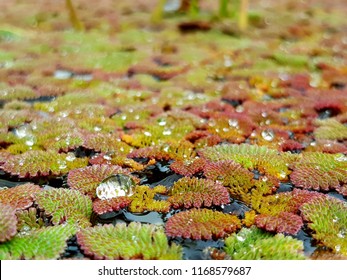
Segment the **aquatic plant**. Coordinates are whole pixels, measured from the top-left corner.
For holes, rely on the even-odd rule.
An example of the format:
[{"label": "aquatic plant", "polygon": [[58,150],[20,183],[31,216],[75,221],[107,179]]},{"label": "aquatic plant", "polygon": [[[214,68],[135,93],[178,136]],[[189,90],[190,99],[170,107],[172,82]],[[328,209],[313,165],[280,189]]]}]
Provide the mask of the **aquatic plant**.
[{"label": "aquatic plant", "polygon": [[214,205],[221,205],[229,203],[230,201],[229,195],[227,189],[220,183],[211,180],[205,179],[192,178],[184,177],[175,182],[169,192],[169,196],[168,200],[171,204],[173,208],[191,208],[210,207]]},{"label": "aquatic plant", "polygon": [[58,225],[58,226],[39,228],[41,229],[34,229],[24,234],[18,234],[9,241],[0,244],[0,259],[13,260],[18,260],[22,259],[29,260],[34,259],[39,260],[58,259],[64,251],[67,246],[66,241],[76,233],[76,228],[71,225]]},{"label": "aquatic plant", "polygon": [[108,212],[118,211],[120,210],[128,207],[132,201],[132,198],[127,196],[119,196],[121,197],[117,197],[109,199],[95,199],[93,202],[93,210],[96,214],[101,215]]},{"label": "aquatic plant", "polygon": [[347,229],[347,217],[346,215],[347,207],[346,203],[338,199],[326,196],[321,196],[303,205],[300,209],[304,218],[308,223],[309,228],[314,231],[313,236],[319,243],[329,248],[339,254],[347,255],[347,241],[346,237]]},{"label": "aquatic plant", "polygon": [[16,210],[16,209],[9,205],[4,204],[0,203],[0,244],[6,241],[11,239],[17,232],[17,219],[15,214]]},{"label": "aquatic plant", "polygon": [[174,243],[170,246],[162,227],[153,225],[143,224],[133,222],[128,225],[124,223],[113,225],[108,225],[92,227],[83,229],[77,233],[77,239],[78,243],[85,254],[94,258],[95,259],[143,259],[147,260],[162,259],[169,259],[173,260],[182,258],[182,248]]},{"label": "aquatic plant", "polygon": [[255,218],[255,225],[259,228],[263,229],[270,232],[283,233],[291,234],[293,235],[297,234],[303,225],[303,222],[301,217],[295,214],[286,212],[281,212],[281,213],[275,216],[264,214],[257,215]]},{"label": "aquatic plant", "polygon": [[307,189],[322,190],[327,191],[330,189],[335,189],[338,191],[340,186],[347,183],[346,177],[347,175],[347,157],[343,154],[330,154],[318,152],[307,152],[301,154],[297,162],[293,163],[293,171],[289,177],[295,186]]},{"label": "aquatic plant", "polygon": [[232,259],[239,260],[301,260],[305,259],[303,252],[304,249],[302,241],[294,239],[294,238],[280,234],[273,235],[255,227],[243,228],[237,233],[231,235],[225,239],[225,251]]},{"label": "aquatic plant", "polygon": [[30,177],[40,176],[57,175],[66,174],[70,170],[82,167],[87,165],[88,158],[75,158],[72,160],[70,160],[70,155],[63,153],[59,154],[52,150],[48,151],[35,150],[31,151],[28,151],[22,154],[15,155],[7,160],[0,168],[13,175],[16,175],[21,178]]},{"label": "aquatic plant", "polygon": [[19,232],[25,232],[32,229],[36,229],[41,228],[45,226],[45,223],[43,219],[40,215],[40,213],[35,207],[31,207],[25,210],[20,210],[16,212],[17,220],[18,218],[18,223],[17,228]]},{"label": "aquatic plant", "polygon": [[102,152],[106,153],[108,152],[112,152],[118,155],[125,155],[131,151],[131,147],[125,143],[121,141],[119,135],[115,134],[106,133],[97,133],[87,134],[84,140],[83,147],[98,152]]},{"label": "aquatic plant", "polygon": [[204,239],[206,240],[214,238],[218,239],[223,237],[230,233],[237,231],[241,226],[241,222],[236,216],[215,211],[207,209],[192,209],[187,211],[183,211],[176,214],[169,218],[165,226],[166,234],[171,237],[176,237],[189,238],[197,240]]},{"label": "aquatic plant", "polygon": [[0,189],[0,203],[6,204],[11,206],[12,207],[17,210],[23,210],[29,208],[34,202],[34,198],[35,194],[41,192],[41,187],[37,185],[30,183],[26,183],[10,188],[4,188]]},{"label": "aquatic plant", "polygon": [[48,217],[52,217],[51,222],[55,225],[67,223],[77,225],[81,227],[85,227],[90,226],[90,218],[92,211],[92,203],[91,199],[87,196],[80,193],[79,191],[70,189],[52,189],[43,191],[35,195],[35,201],[40,209],[45,211],[45,215]]},{"label": "aquatic plant", "polygon": [[262,197],[272,193],[276,190],[279,185],[279,181],[276,177],[270,176],[260,176],[256,179],[254,179],[254,174],[245,168],[240,164],[231,160],[223,160],[216,162],[208,162],[204,168],[204,175],[211,180],[220,181],[223,185],[227,187],[231,196],[242,201],[256,209],[258,206]]},{"label": "aquatic plant", "polygon": [[347,127],[342,123],[335,119],[331,118],[327,119],[321,120],[316,120],[315,123],[318,127],[315,129],[314,134],[315,138],[319,140],[343,140],[347,139]]},{"label": "aquatic plant", "polygon": [[88,166],[71,170],[68,174],[67,179],[67,184],[73,189],[80,191],[80,192],[89,196],[92,198],[96,198],[96,189],[101,182],[108,177],[112,175],[118,174],[122,174],[131,175],[128,171],[116,165],[102,164],[104,165],[96,165]]},{"label": "aquatic plant", "polygon": [[238,145],[234,144],[224,144],[211,147],[207,147],[198,151],[200,155],[210,161],[214,162],[222,160],[232,160],[240,164],[251,171],[256,170],[267,175],[274,176],[281,180],[285,179],[290,172],[287,165],[291,160],[292,155],[287,153],[280,153],[276,150],[270,149],[266,147],[262,146],[243,144]]},{"label": "aquatic plant", "polygon": [[153,188],[143,185],[139,185],[141,186],[136,186],[134,193],[131,198],[133,198],[128,208],[132,212],[137,213],[141,213],[147,211],[154,211],[163,213],[167,213],[170,209],[171,203],[165,200],[157,200],[155,197],[156,194],[165,194],[167,191],[166,187],[159,185]]},{"label": "aquatic plant", "polygon": [[177,160],[170,164],[170,169],[176,173],[187,177],[190,177],[197,173],[202,171],[206,163],[204,159],[199,157],[195,157],[197,158],[185,160]]}]

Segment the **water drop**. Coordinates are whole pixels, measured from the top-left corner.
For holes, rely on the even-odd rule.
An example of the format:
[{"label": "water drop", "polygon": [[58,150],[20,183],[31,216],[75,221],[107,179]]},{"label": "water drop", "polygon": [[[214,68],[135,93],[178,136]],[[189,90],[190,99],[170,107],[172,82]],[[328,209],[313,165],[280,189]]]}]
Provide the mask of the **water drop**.
[{"label": "water drop", "polygon": [[336,162],[337,161],[342,162],[346,162],[347,160],[347,156],[346,156],[342,154],[341,154],[335,157]]},{"label": "water drop", "polygon": [[20,139],[21,139],[27,136],[32,134],[32,129],[30,125],[29,124],[26,124],[22,125],[18,127],[14,130],[14,134]]},{"label": "water drop", "polygon": [[103,155],[103,158],[106,160],[112,160],[112,154],[111,153],[107,153]]},{"label": "water drop", "polygon": [[26,145],[31,147],[32,146],[35,144],[35,140],[36,140],[34,136],[32,135],[30,136],[28,136],[25,142]]},{"label": "water drop", "polygon": [[239,125],[238,120],[236,119],[229,119],[228,123],[229,125],[229,126],[237,128]]},{"label": "water drop", "polygon": [[147,131],[146,131],[145,130],[144,135],[149,137],[153,135],[149,132]]},{"label": "water drop", "polygon": [[166,120],[164,118],[160,118],[159,120],[158,118],[158,125],[161,126],[165,126],[166,124]]},{"label": "water drop", "polygon": [[335,248],[336,252],[339,252],[341,248],[341,246],[340,245],[336,245]]},{"label": "water drop", "polygon": [[57,161],[59,166],[59,169],[62,170],[67,168],[66,161],[64,160],[57,159],[59,160]]},{"label": "water drop", "polygon": [[103,130],[101,128],[101,127],[96,126],[92,129],[96,132]]},{"label": "water drop", "polygon": [[341,229],[337,235],[339,238],[345,238],[346,232],[346,231],[342,229],[342,231]]},{"label": "water drop", "polygon": [[163,132],[163,135],[167,135],[165,136],[170,135],[172,134],[172,131],[169,129],[165,129]]},{"label": "water drop", "polygon": [[66,157],[66,160],[71,162],[75,160],[76,158],[75,154],[71,152],[69,152]]},{"label": "water drop", "polygon": [[265,129],[267,130],[263,130],[261,133],[261,137],[262,136],[264,140],[268,141],[272,141],[273,140],[275,136],[274,132],[270,129]]},{"label": "water drop", "polygon": [[236,237],[238,241],[243,242],[245,241],[245,238],[241,236],[237,235]]},{"label": "water drop", "polygon": [[117,175],[112,175],[109,177],[103,180],[99,185],[96,190],[96,195],[97,195],[99,199],[105,200],[106,199],[110,199],[121,196],[130,196],[134,193],[133,192],[135,185],[135,183],[132,178],[126,175],[122,174],[115,174]]}]

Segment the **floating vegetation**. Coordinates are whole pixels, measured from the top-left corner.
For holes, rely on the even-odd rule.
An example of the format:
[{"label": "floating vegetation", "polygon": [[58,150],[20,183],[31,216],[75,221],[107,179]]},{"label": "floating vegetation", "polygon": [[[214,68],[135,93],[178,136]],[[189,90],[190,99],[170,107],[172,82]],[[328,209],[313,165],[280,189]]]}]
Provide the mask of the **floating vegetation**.
[{"label": "floating vegetation", "polygon": [[346,258],[347,144],[347,100],[345,12],[346,4],[343,0],[330,1],[316,0],[314,6],[301,1],[228,1],[104,0],[87,5],[81,1],[50,1],[49,5],[38,5],[34,0],[20,1],[0,0],[0,45],[0,259],[293,259]]},{"label": "floating vegetation", "polygon": [[233,234],[225,239],[225,250],[227,254],[231,256],[232,259],[239,260],[300,260],[305,259],[303,252],[303,245],[302,241],[294,239],[294,238],[280,234],[273,235],[265,232],[255,227],[250,228],[244,228],[239,232]]},{"label": "floating vegetation", "polygon": [[134,222],[127,225],[123,223],[115,225],[107,225],[84,229],[77,233],[77,238],[78,242],[85,254],[91,256],[95,259],[143,259],[147,260],[170,259],[182,259],[182,250],[180,246],[175,244],[169,245],[165,234],[162,227],[158,227],[153,225],[143,225]]},{"label": "floating vegetation", "polygon": [[207,209],[194,209],[186,211],[180,212],[169,218],[166,224],[166,234],[169,236],[196,239],[203,239],[222,238],[228,234],[237,231],[241,226],[241,222],[236,216],[223,213]]}]

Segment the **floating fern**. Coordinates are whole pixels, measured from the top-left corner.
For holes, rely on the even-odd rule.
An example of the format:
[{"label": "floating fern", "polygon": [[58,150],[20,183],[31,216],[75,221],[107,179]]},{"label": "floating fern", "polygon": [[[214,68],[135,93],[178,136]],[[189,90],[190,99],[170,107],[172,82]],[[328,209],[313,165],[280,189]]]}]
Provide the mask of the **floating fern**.
[{"label": "floating fern", "polygon": [[250,229],[246,228],[241,229],[241,231],[232,235],[225,239],[225,250],[232,259],[239,260],[300,260],[305,259],[303,252],[304,247],[302,241],[294,239],[291,237],[287,237],[282,234],[273,235],[265,232],[255,227],[251,227]]},{"label": "floating fern", "polygon": [[299,161],[293,164],[293,171],[290,176],[291,180],[296,186],[307,189],[322,190],[327,191],[330,189],[338,189],[343,184],[347,183],[347,157],[342,154],[330,154],[318,152],[307,152],[300,155]]},{"label": "floating fern", "polygon": [[199,151],[200,155],[206,158],[206,159],[214,162],[222,160],[232,160],[240,164],[244,167],[250,170],[258,170],[262,173],[269,175],[274,176],[281,180],[285,179],[290,172],[287,165],[290,161],[292,156],[288,153],[281,153],[276,150],[270,149],[266,147],[262,146],[244,144],[238,145],[233,144],[229,145],[225,144],[211,147],[204,148]]},{"label": "floating fern", "polygon": [[64,189],[50,189],[50,190],[39,192],[41,193],[36,194],[36,202],[39,208],[44,210],[47,216],[52,216],[52,223],[55,225],[61,224],[66,222],[72,224],[76,224],[82,227],[90,226],[90,218],[92,211],[92,202],[90,198],[82,194],[78,190]]},{"label": "floating fern", "polygon": [[11,188],[5,189],[0,189],[0,203],[7,204],[11,205],[13,207],[17,210],[29,208],[33,203],[34,199],[34,195],[40,192],[41,190],[40,186],[32,184],[33,183],[27,183],[25,184],[19,185]]},{"label": "floating fern", "polygon": [[230,202],[229,195],[227,190],[221,183],[215,182],[211,180],[206,179],[190,178],[185,177],[175,182],[170,191],[170,196],[168,200],[174,208],[181,208],[179,207],[189,208],[193,207],[198,208],[205,206],[206,207],[210,207],[213,205],[219,205],[226,204]]},{"label": "floating fern", "polygon": [[81,193],[89,195],[92,199],[96,197],[96,189],[101,182],[108,177],[112,175],[119,174],[123,174],[130,175],[128,171],[116,165],[109,165],[106,164],[102,165],[94,165],[71,170],[68,175],[67,180],[68,185],[73,189],[80,191]]},{"label": "floating fern", "polygon": [[66,241],[76,233],[76,228],[71,225],[60,225],[58,226],[41,228],[33,230],[25,234],[19,234],[12,238],[10,241],[0,244],[0,260],[9,259],[13,260],[24,259],[39,259],[43,260],[52,259],[58,259],[67,246]]},{"label": "floating fern", "polygon": [[0,203],[0,243],[8,240],[17,233],[17,219],[15,213],[15,209],[9,205],[7,205]]},{"label": "floating fern", "polygon": [[166,224],[166,235],[173,237],[178,237],[196,239],[204,239],[221,238],[230,233],[237,231],[241,226],[241,222],[236,216],[215,211],[207,209],[194,209],[178,213],[169,218]]},{"label": "floating fern", "polygon": [[347,232],[347,218],[346,214],[347,210],[347,204],[344,202],[337,199],[325,196],[322,196],[315,199],[308,203],[304,204],[301,208],[302,214],[305,220],[309,222],[307,226],[314,231],[313,237],[325,246],[329,247],[335,252],[339,254],[347,255],[347,240],[346,236]]},{"label": "floating fern", "polygon": [[68,154],[59,154],[54,151],[46,151],[34,150],[32,151],[28,151],[22,154],[13,156],[6,161],[1,167],[4,171],[11,173],[12,175],[16,175],[22,178],[27,177],[33,177],[41,175],[41,176],[56,175],[66,174],[69,170],[81,167],[87,165],[87,158],[75,158],[71,161]]},{"label": "floating fern", "polygon": [[133,222],[128,225],[122,223],[115,226],[111,225],[107,225],[84,229],[77,233],[77,240],[85,254],[91,256],[96,259],[144,259],[148,260],[153,259],[182,259],[182,251],[181,247],[175,244],[169,245],[167,238],[162,228],[151,225],[136,223]]}]

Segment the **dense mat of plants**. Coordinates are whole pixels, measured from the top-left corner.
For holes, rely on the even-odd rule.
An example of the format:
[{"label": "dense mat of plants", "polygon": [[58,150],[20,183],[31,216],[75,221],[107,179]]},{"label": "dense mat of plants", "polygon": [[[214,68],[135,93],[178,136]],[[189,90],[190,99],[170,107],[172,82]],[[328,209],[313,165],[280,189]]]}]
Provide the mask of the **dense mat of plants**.
[{"label": "dense mat of plants", "polygon": [[347,259],[347,44],[346,1],[251,1],[246,22],[235,0],[221,10],[216,1],[200,1],[200,6],[193,9],[171,5],[159,6],[166,1],[100,1],[92,4],[88,1],[28,1],[10,0],[0,2],[0,171],[0,259]]}]

